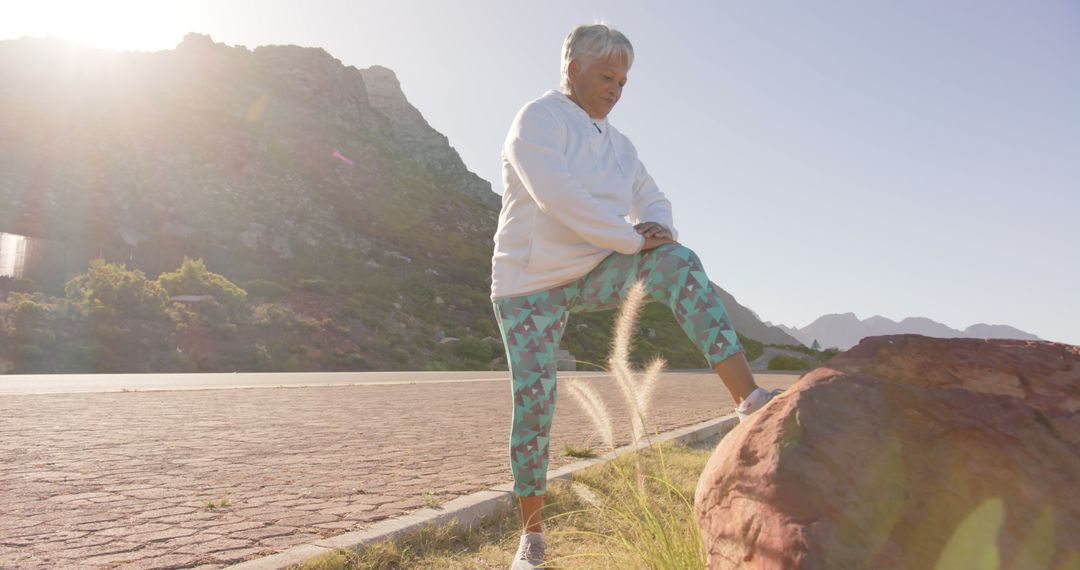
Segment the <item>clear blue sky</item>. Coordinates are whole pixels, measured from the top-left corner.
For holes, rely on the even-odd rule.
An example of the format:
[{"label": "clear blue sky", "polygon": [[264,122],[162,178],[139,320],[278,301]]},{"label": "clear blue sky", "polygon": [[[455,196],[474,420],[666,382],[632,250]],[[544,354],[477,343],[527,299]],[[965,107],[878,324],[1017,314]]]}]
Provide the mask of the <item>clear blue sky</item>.
[{"label": "clear blue sky", "polygon": [[823,313],[855,312],[860,318],[925,316],[959,329],[978,322],[1013,325],[1047,339],[1080,344],[1080,12],[1080,3],[1065,0],[856,2],[852,0],[808,2],[345,2],[231,2],[5,3],[0,39],[51,34],[114,49],[169,50],[190,30],[231,45],[293,44],[322,47],[349,66],[383,65],[396,70],[408,98],[459,151],[468,167],[500,189],[498,152],[510,120],[524,102],[557,85],[562,37],[576,24],[601,18],[626,32],[638,52],[624,96],[609,118],[633,139],[646,165],[673,203],[682,242],[698,251],[713,279],[766,320],[802,327]]}]

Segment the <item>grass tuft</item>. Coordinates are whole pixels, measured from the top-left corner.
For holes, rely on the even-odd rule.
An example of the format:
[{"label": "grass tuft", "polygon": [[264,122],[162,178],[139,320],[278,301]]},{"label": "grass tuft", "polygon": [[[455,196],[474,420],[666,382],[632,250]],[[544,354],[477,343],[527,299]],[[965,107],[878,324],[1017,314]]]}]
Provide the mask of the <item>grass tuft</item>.
[{"label": "grass tuft", "polygon": [[583,446],[575,446],[571,444],[565,444],[563,451],[565,456],[586,459],[598,457],[597,455],[591,448]]},{"label": "grass tuft", "polygon": [[425,505],[426,506],[433,509],[441,508],[441,500],[437,496],[436,492],[428,490],[430,491],[425,491],[422,495]]},{"label": "grass tuft", "polygon": [[212,499],[205,501],[204,505],[206,508],[211,510],[228,506],[231,504],[231,500],[227,496],[216,500]]}]

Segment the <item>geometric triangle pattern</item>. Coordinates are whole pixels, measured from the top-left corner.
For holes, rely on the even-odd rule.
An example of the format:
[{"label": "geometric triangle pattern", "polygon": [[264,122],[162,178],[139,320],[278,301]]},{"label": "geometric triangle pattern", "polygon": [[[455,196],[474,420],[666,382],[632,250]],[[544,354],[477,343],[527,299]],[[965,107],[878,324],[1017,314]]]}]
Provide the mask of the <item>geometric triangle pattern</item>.
[{"label": "geometric triangle pattern", "polygon": [[545,495],[549,450],[548,445],[556,401],[556,357],[569,314],[615,308],[620,304],[635,281],[644,281],[647,301],[658,301],[668,305],[687,336],[701,347],[710,367],[743,350],[732,327],[724,305],[694,252],[681,244],[668,244],[635,254],[612,253],[588,273],[570,283],[532,294],[495,299],[492,307],[503,338],[512,379],[513,414],[509,447],[510,461],[515,483],[513,492],[519,496]]},{"label": "geometric triangle pattern", "polygon": [[546,494],[546,478],[549,452],[548,443],[556,401],[556,366],[557,352],[568,316],[565,287],[559,287],[530,295],[499,299],[493,302],[496,319],[503,337],[512,376],[513,415],[509,449],[511,466],[515,482],[514,491],[520,497]]},{"label": "geometric triangle pattern", "polygon": [[640,280],[645,284],[646,300],[662,302],[670,307],[677,321],[688,337],[700,347],[710,367],[738,353],[743,351],[724,305],[714,285],[709,279],[698,256],[689,248],[680,244],[667,244],[633,255],[614,253],[606,258],[588,274],[572,285],[579,292],[577,298],[571,299],[570,313],[615,308],[622,302],[633,282]]}]

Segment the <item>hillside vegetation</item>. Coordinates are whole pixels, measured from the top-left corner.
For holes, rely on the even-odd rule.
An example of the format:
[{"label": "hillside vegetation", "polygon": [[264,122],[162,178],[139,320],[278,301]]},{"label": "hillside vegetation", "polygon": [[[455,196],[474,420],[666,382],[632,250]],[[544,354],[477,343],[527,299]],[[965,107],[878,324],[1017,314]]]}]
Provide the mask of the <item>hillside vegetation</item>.
[{"label": "hillside vegetation", "polygon": [[[290,46],[230,46],[190,33],[174,50],[114,53],[47,38],[0,41],[0,231],[33,239],[16,279],[0,277],[0,372],[116,372],[505,369],[504,355],[489,299],[492,249],[500,203],[490,184],[468,170],[445,136],[433,129],[407,99],[394,72],[379,65],[357,70],[318,48]],[[634,360],[662,354],[673,368],[702,367],[706,363],[664,306],[650,306],[642,319]],[[585,368],[604,362],[612,317],[611,311],[573,317],[563,344]],[[790,339],[724,293],[735,328],[761,340]]]},{"label": "hillside vegetation", "polygon": [[[392,279],[374,272],[352,281],[302,280],[285,285],[260,278],[238,284],[208,269],[202,259],[185,258],[179,268],[150,279],[141,271],[99,259],[92,261],[87,271],[69,280],[61,297],[33,291],[33,284],[0,277],[0,345],[9,349],[0,353],[14,373],[73,372],[148,372],[418,370],[506,370],[505,357],[486,291],[424,278]],[[673,368],[701,368],[706,364],[698,348],[690,342],[665,306],[653,303],[645,309],[631,358],[639,365],[655,354],[663,355]],[[562,343],[579,361],[579,369],[599,369],[609,351],[612,311],[575,315]],[[761,344],[743,337],[750,358],[760,355]]]}]

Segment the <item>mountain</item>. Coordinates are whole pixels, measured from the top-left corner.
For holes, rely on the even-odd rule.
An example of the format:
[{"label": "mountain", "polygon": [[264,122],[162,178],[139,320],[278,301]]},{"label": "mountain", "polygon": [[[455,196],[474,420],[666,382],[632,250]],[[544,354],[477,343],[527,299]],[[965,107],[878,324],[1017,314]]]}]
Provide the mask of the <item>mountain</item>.
[{"label": "mountain", "polygon": [[[363,69],[345,65],[322,49],[292,46],[230,47],[201,34],[188,34],[174,50],[114,53],[59,40],[27,38],[0,42],[0,226],[2,248],[18,243],[16,255],[20,281],[0,276],[0,358],[5,368],[23,372],[410,369],[497,366],[501,349],[482,339],[498,335],[489,301],[490,259],[501,200],[489,183],[468,170],[446,137],[432,128],[404,94],[394,71],[378,65]],[[199,290],[178,290],[164,313],[152,307],[138,314],[121,306],[104,309],[64,288],[71,278],[136,283],[174,272],[188,258],[205,260],[168,279]],[[744,335],[767,342],[792,342],[782,331],[766,326],[724,291],[733,322]],[[589,359],[602,361],[607,348],[607,325],[595,323],[587,344],[568,331],[565,340]],[[683,334],[668,312],[641,320],[663,340]],[[672,366],[693,366],[692,344],[684,337],[668,356]],[[88,278],[92,258],[127,266],[100,267]],[[224,296],[199,306],[211,289]],[[81,286],[79,293],[93,296],[93,287]]]},{"label": "mountain", "polygon": [[1039,337],[1007,325],[992,325],[979,323],[968,327],[963,332],[963,336],[971,338],[999,338],[1029,340],[1041,340]]},{"label": "mountain", "polygon": [[772,326],[786,334],[790,337],[797,340],[797,342],[788,344],[798,344],[802,342],[797,336],[799,331],[796,328],[788,327],[782,324],[778,324],[774,325],[770,322],[765,321],[765,324],[771,326]]},{"label": "mountain", "polygon": [[95,50],[56,40],[24,39],[0,43],[0,133],[0,197],[7,206],[0,211],[0,229],[17,234],[150,250],[180,243],[188,253],[213,256],[225,249],[265,261],[309,258],[316,250],[337,249],[356,253],[357,261],[380,260],[391,250],[422,265],[453,270],[464,251],[479,259],[489,254],[499,198],[487,183],[465,168],[459,156],[407,101],[394,74],[386,68],[357,69],[343,64],[321,49],[290,46],[230,47],[192,33],[174,50],[150,53]]},{"label": "mountain", "polygon": [[787,345],[795,345],[799,344],[796,338],[785,331],[768,323],[763,323],[753,311],[738,303],[730,293],[717,286],[719,294],[731,319],[732,325],[740,334],[766,344]]},{"label": "mountain", "polygon": [[863,337],[900,334],[918,334],[926,336],[942,338],[1001,338],[1031,340],[1041,340],[1036,336],[1007,325],[993,325],[977,324],[960,331],[924,317],[908,317],[899,322],[880,316],[876,316],[861,320],[853,313],[823,315],[802,329],[780,325],[778,327],[795,337],[803,344],[809,346],[816,340],[823,347],[835,347],[845,350],[857,344]]}]

